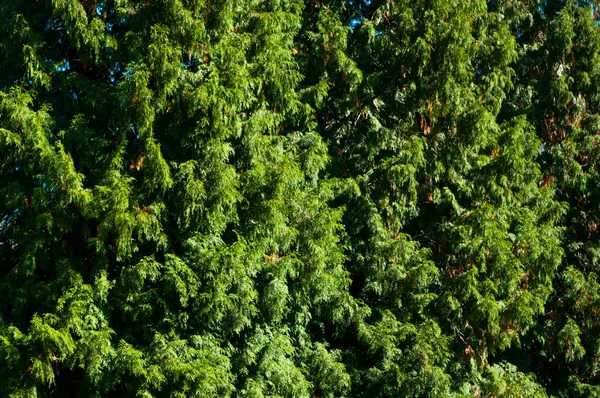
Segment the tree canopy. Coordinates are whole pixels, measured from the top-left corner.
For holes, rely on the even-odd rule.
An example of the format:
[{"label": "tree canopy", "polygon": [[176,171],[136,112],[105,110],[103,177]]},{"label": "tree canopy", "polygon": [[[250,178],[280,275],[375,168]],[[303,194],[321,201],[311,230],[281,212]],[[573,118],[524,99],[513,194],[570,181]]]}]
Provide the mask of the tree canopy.
[{"label": "tree canopy", "polygon": [[0,9],[0,396],[17,397],[590,397],[600,395],[600,10],[594,1],[553,0],[1,0]]}]

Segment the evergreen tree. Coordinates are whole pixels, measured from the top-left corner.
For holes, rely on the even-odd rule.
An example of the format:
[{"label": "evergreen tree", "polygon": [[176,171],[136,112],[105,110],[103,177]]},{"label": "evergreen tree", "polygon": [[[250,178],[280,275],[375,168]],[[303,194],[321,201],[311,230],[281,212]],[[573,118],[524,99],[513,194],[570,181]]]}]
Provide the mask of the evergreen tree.
[{"label": "evergreen tree", "polygon": [[56,396],[239,397],[453,397],[600,396],[599,282],[600,244],[600,135],[600,35],[596,3],[571,1],[437,0],[272,1],[130,0],[3,0],[0,9],[0,395],[10,397]]}]

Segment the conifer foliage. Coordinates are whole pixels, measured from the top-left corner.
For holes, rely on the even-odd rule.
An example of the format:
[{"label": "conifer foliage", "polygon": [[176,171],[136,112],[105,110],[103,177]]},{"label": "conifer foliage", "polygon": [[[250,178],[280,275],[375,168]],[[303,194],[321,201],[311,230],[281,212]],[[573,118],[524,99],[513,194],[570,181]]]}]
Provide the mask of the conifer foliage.
[{"label": "conifer foliage", "polygon": [[0,396],[13,397],[473,397],[600,396],[600,11],[595,2],[567,0],[321,0],[2,0],[0,10]]}]

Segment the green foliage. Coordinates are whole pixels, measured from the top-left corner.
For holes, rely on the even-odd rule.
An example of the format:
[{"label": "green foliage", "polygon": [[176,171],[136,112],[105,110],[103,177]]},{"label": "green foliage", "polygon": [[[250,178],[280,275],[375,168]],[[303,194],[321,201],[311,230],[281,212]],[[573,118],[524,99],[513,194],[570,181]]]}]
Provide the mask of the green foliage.
[{"label": "green foliage", "polygon": [[348,1],[52,0],[30,1],[0,1],[0,348],[0,395],[11,397],[84,396],[203,397],[417,397],[524,397],[600,395],[600,287],[598,280],[600,257],[600,29],[597,3],[585,1]]}]

